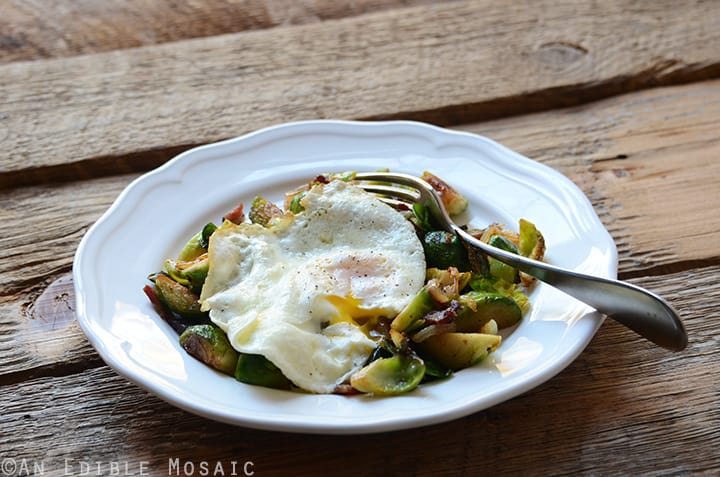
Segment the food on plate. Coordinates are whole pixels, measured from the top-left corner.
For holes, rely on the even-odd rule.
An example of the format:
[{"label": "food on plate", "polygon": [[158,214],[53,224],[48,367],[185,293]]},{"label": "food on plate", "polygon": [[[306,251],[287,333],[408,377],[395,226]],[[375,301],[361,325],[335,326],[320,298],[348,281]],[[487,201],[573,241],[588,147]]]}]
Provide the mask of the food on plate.
[{"label": "food on plate", "polygon": [[[394,208],[355,184],[353,172],[321,175],[288,194],[281,205],[259,196],[253,200],[246,218],[242,203],[224,216],[220,226],[210,223],[190,239],[175,259],[166,259],[160,272],[152,274],[145,292],[167,322],[180,334],[179,341],[184,350],[209,366],[244,383],[316,393],[394,395],[411,391],[421,383],[449,377],[452,373],[480,362],[501,344],[500,330],[516,325],[530,306],[526,292],[533,280],[506,265],[468,249],[455,235],[438,229],[425,205]],[[518,233],[496,224],[470,232],[482,240],[509,251],[542,260],[545,240],[530,221],[520,220]],[[421,176],[437,190],[447,208],[455,214],[465,211],[468,202],[458,191],[428,171]]]}]

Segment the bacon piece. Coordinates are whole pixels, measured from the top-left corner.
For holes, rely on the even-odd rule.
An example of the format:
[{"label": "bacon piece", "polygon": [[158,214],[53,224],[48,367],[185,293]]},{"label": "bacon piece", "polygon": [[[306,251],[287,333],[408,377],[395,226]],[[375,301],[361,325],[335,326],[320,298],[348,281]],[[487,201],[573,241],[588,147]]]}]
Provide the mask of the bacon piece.
[{"label": "bacon piece", "polygon": [[223,216],[223,220],[227,220],[236,224],[239,224],[245,221],[244,205],[241,202],[238,206],[233,209]]}]

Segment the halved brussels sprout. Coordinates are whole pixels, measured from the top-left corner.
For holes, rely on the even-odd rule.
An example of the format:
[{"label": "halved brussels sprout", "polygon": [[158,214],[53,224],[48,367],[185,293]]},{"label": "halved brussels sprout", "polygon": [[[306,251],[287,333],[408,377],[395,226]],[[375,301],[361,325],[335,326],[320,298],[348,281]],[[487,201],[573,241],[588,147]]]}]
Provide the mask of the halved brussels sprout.
[{"label": "halved brussels sprout", "polygon": [[429,280],[423,287],[394,319],[391,323],[391,329],[398,332],[411,331],[420,319],[435,308],[439,304],[449,301],[449,299],[439,287],[435,280]]},{"label": "halved brussels sprout", "polygon": [[231,346],[225,333],[215,325],[208,324],[190,326],[181,334],[179,340],[182,347],[191,355],[202,362],[226,374],[232,375],[236,367],[238,357],[238,353]]},{"label": "halved brussels sprout", "polygon": [[198,295],[194,293],[184,286],[176,282],[168,276],[160,274],[155,277],[155,287],[159,300],[173,312],[188,318],[196,318],[207,315],[201,311]]},{"label": "halved brussels sprout", "polygon": [[[519,224],[519,244],[518,246],[520,254],[531,259],[542,261],[544,257],[545,249],[545,241],[543,236],[534,224],[524,219],[520,219]],[[521,272],[519,275],[521,281],[524,286],[530,286],[536,279],[528,274]]]},{"label": "halved brussels sprout", "polygon": [[388,358],[382,358],[375,360],[352,375],[350,383],[354,388],[361,392],[377,395],[393,395],[405,393],[415,389],[422,380],[425,373],[425,366],[422,360],[417,357],[401,354]]},{"label": "halved brussels sprout", "polygon": [[271,222],[273,218],[284,216],[283,210],[273,203],[261,197],[256,197],[253,201],[248,216],[251,222],[264,226],[268,226]]},{"label": "halved brussels sprout", "polygon": [[434,230],[426,233],[423,239],[423,246],[428,267],[433,267],[443,269],[454,267],[461,271],[466,271],[470,270],[470,264],[467,250],[462,240],[453,233],[441,230]]},{"label": "halved brussels sprout", "polygon": [[[489,268],[489,272],[491,276],[502,279],[509,283],[513,283],[519,280],[518,270],[498,260],[488,256]],[[503,250],[517,254],[518,250],[514,243],[513,243],[507,238],[501,235],[496,235],[491,237],[488,243],[492,246]]]},{"label": "halved brussels sprout", "polygon": [[241,353],[238,357],[234,375],[237,380],[244,383],[279,389],[290,389],[292,385],[291,381],[283,375],[279,368],[262,355]]},{"label": "halved brussels sprout", "polygon": [[456,330],[460,332],[478,332],[489,320],[495,320],[499,328],[505,328],[516,324],[522,317],[522,310],[513,298],[494,292],[484,292],[472,291],[461,296],[459,300],[463,307],[455,320]]},{"label": "halved brussels sprout", "polygon": [[450,267],[446,269],[430,268],[426,269],[426,281],[435,280],[443,292],[447,295],[449,299],[457,299],[462,291],[465,289],[472,277],[472,272],[460,272],[456,267]]},{"label": "halved brussels sprout", "polygon": [[475,333],[468,333],[450,332],[431,337],[417,345],[421,353],[426,353],[443,366],[455,371],[469,367],[479,362],[500,345],[502,338],[498,335]]},{"label": "halved brussels sprout", "polygon": [[163,263],[163,270],[175,281],[181,285],[188,287],[195,293],[199,294],[206,279],[209,269],[208,253],[204,253],[190,261],[184,261],[168,259]]},{"label": "halved brussels sprout", "polygon": [[421,178],[427,182],[438,192],[447,211],[451,215],[456,215],[462,213],[467,209],[468,203],[467,199],[461,195],[458,191],[438,177],[427,171],[422,174]]},{"label": "halved brussels sprout", "polygon": [[194,260],[207,251],[209,237],[217,227],[212,222],[205,225],[202,230],[194,235],[185,245],[178,256],[177,261],[185,262]]}]

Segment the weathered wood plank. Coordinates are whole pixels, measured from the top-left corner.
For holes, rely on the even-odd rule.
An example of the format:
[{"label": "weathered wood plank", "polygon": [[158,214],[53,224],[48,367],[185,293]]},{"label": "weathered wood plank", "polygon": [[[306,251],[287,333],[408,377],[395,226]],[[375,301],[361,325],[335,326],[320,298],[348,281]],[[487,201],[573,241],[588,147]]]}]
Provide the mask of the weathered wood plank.
[{"label": "weathered wood plank", "polygon": [[114,199],[134,176],[118,176],[110,178],[69,184],[65,187],[36,187],[16,190],[11,194],[0,194],[0,222],[13,225],[13,232],[0,235],[0,246],[3,250],[0,270],[0,351],[0,374],[20,373],[16,379],[30,375],[39,368],[42,373],[53,373],[52,369],[57,362],[75,366],[85,366],[90,355],[90,361],[98,359],[76,323],[74,315],[74,295],[70,273],[75,249],[86,230],[110,205]]},{"label": "weathered wood plank", "polygon": [[[180,411],[132,386],[103,366],[67,376],[39,378],[4,386],[0,403],[1,455],[45,462],[46,475],[62,475],[66,458],[77,469],[81,462],[100,461],[107,475],[110,462],[128,462],[134,471],[144,460],[151,475],[166,475],[169,459],[195,463],[220,461],[228,470],[232,460],[253,462],[256,475],[306,475],[333,474],[364,475],[404,475],[516,475],[531,472],[538,475],[661,475],[717,472],[720,468],[717,450],[720,440],[720,409],[717,405],[720,381],[707,378],[720,373],[720,361],[709,359],[720,344],[715,328],[720,312],[710,304],[720,301],[720,267],[712,267],[633,282],[668,293],[685,315],[691,339],[687,351],[674,354],[653,346],[612,322],[605,322],[588,348],[563,372],[540,387],[520,397],[463,419],[410,432],[396,432],[366,436],[309,436],[254,431],[216,423]],[[408,446],[423,450],[407,454]],[[615,459],[607,456],[635,456]]]},{"label": "weathered wood plank", "polygon": [[[716,46],[720,40],[720,9],[714,2],[699,3],[692,8],[677,8],[674,2],[631,2],[615,0],[606,2],[519,5],[484,1],[451,3],[394,10],[310,25],[236,34],[58,60],[12,63],[0,66],[0,145],[7,155],[0,169],[0,188],[49,178],[37,169],[77,162],[87,168],[126,167],[124,161],[112,162],[109,158],[142,158],[143,152],[162,152],[232,136],[283,121],[316,118],[425,118],[444,123],[473,118],[478,119],[572,103],[647,86],[720,75],[720,59]],[[62,170],[52,169],[52,180],[62,177]]]},{"label": "weathered wood plank", "polygon": [[649,267],[689,264],[702,259],[720,260],[720,249],[716,237],[720,236],[720,220],[713,211],[720,210],[720,139],[717,134],[717,125],[720,121],[720,82],[712,81],[683,87],[672,87],[621,96],[598,103],[461,127],[465,130],[488,136],[563,172],[574,180],[589,197],[605,225],[614,237],[621,253],[621,272],[626,276],[646,272]]},{"label": "weathered wood plank", "polygon": [[[493,137],[563,172],[575,181],[591,199],[604,224],[614,235],[620,251],[620,275],[627,278],[646,273],[662,274],[678,266],[684,270],[699,260],[718,261],[720,242],[701,238],[718,235],[720,224],[707,210],[717,210],[719,192],[713,188],[718,176],[718,161],[705,161],[718,149],[716,139],[707,129],[720,122],[720,80],[679,87],[656,89],[591,104],[583,107],[467,126],[469,130]],[[78,329],[61,318],[59,329],[46,332],[36,326],[56,320],[43,303],[63,303],[63,292],[73,292],[67,289],[51,289],[38,306],[38,299],[52,280],[64,277],[70,269],[75,248],[87,227],[100,216],[135,174],[87,181],[15,189],[1,192],[0,221],[19,233],[0,236],[0,317],[6,338],[0,342],[0,374],[37,372],[45,373],[57,363],[74,365],[86,359],[88,348]],[[664,183],[661,174],[682,154],[687,156],[682,162],[688,183]],[[602,165],[619,154],[628,156],[621,161],[624,169],[632,173],[608,176]],[[666,234],[662,228],[671,229],[679,216],[695,224],[691,235],[682,230]],[[656,117],[651,111],[663,111],[663,128],[657,139],[639,142],[657,128]],[[636,197],[639,186],[648,197],[639,202]],[[662,201],[666,204],[662,210],[654,210],[651,205]],[[17,256],[23,256],[22,268],[18,269]],[[687,97],[698,98],[696,104]]]},{"label": "weathered wood plank", "polygon": [[68,2],[57,0],[4,0],[0,19],[0,63],[72,56],[164,43],[173,41],[282,26],[312,23],[429,2],[425,0],[247,0],[240,2],[225,0],[190,1],[134,0],[130,2],[117,0],[87,0]]}]

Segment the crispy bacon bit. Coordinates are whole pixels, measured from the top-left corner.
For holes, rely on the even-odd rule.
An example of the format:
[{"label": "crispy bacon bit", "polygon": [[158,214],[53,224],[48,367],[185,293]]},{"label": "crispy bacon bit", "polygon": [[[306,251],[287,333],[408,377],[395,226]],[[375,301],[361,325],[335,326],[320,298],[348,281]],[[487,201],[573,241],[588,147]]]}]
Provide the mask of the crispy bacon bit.
[{"label": "crispy bacon bit", "polygon": [[161,302],[159,298],[155,289],[150,285],[145,285],[143,289],[144,292],[154,306],[160,306]]},{"label": "crispy bacon bit", "polygon": [[244,206],[241,202],[239,205],[229,212],[223,216],[223,220],[227,220],[236,224],[240,224],[240,223],[244,222],[245,218],[244,210]]},{"label": "crispy bacon bit", "polygon": [[428,313],[422,318],[428,323],[441,324],[445,324],[454,322],[462,308],[462,305],[456,300],[452,300],[446,308]]},{"label": "crispy bacon bit", "polygon": [[331,181],[324,175],[319,175],[314,179],[313,183],[326,184],[327,184]]}]

